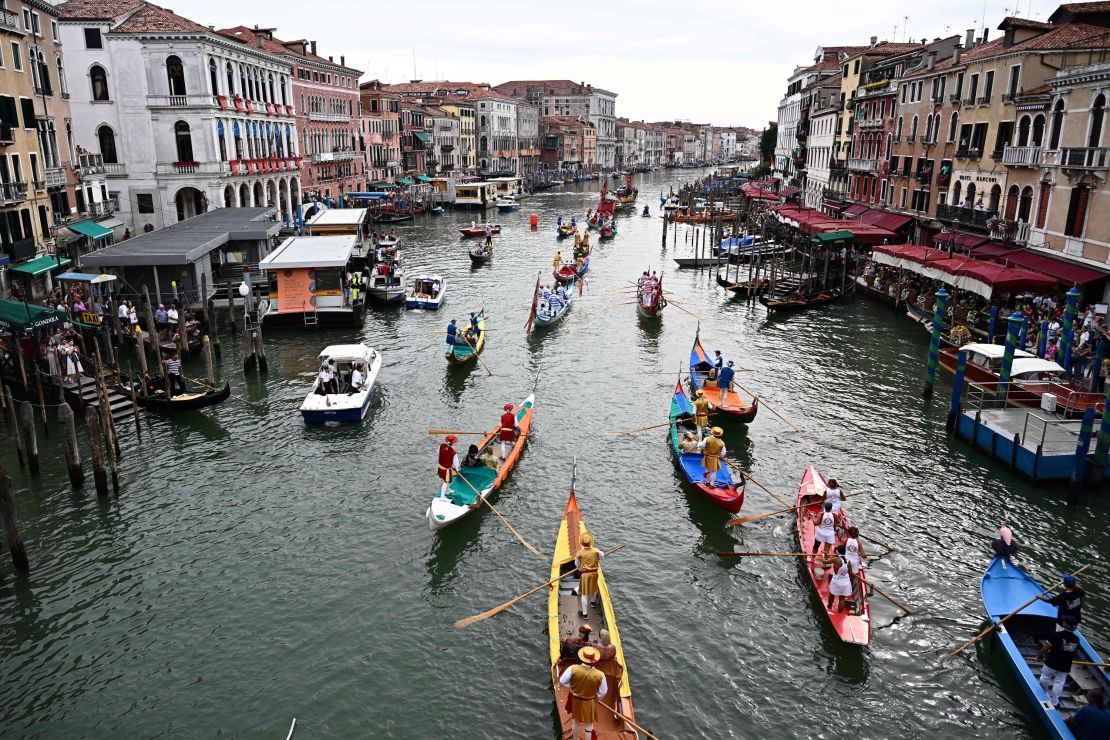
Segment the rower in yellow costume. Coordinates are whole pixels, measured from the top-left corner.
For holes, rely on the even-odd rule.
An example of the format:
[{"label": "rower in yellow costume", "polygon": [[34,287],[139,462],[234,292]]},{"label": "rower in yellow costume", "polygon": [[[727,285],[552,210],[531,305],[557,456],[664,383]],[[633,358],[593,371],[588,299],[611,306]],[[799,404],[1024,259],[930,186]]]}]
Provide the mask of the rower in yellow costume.
[{"label": "rower in yellow costume", "polygon": [[557,251],[553,259],[553,265],[554,269],[558,270],[561,266],[562,263],[561,252]]},{"label": "rower in yellow costume", "polygon": [[577,654],[582,664],[570,666],[562,674],[559,680],[561,685],[569,688],[570,692],[564,709],[571,715],[571,740],[578,740],[580,726],[583,730],[583,740],[588,740],[592,737],[593,727],[596,717],[596,700],[604,697],[608,688],[604,673],[593,666],[601,659],[600,653],[596,647],[588,646],[580,649]]},{"label": "rower in yellow costume", "polygon": [[580,580],[578,591],[580,598],[580,613],[583,618],[588,617],[588,607],[592,596],[598,593],[598,575],[600,560],[605,554],[593,546],[594,536],[587,532],[582,534],[580,540],[582,548],[576,555],[575,563],[580,571]]},{"label": "rower in yellow costume", "polygon": [[722,461],[726,453],[725,445],[722,439],[723,431],[720,427],[713,427],[711,431],[713,436],[703,439],[699,446],[703,452],[702,466],[706,469],[703,475],[704,481],[712,486],[716,486],[717,473],[720,469]]},{"label": "rower in yellow costume", "polygon": [[699,442],[704,436],[704,431],[708,425],[708,419],[709,411],[711,406],[709,401],[705,397],[705,391],[699,388],[696,392],[696,398],[693,403],[695,411],[695,422],[697,427],[697,431]]},{"label": "rower in yellow costume", "polygon": [[574,242],[576,248],[580,245],[582,237],[581,233],[575,228],[574,235]]}]

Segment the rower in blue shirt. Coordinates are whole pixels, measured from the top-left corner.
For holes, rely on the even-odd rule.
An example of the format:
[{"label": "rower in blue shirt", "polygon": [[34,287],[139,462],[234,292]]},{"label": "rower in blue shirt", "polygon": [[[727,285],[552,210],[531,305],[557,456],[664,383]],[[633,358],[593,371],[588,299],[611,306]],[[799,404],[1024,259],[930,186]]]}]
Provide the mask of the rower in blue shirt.
[{"label": "rower in blue shirt", "polygon": [[452,319],[449,324],[446,331],[446,343],[453,348],[457,343],[458,328],[456,319]]},{"label": "rower in blue shirt", "polygon": [[1104,696],[1100,690],[1094,689],[1086,694],[1088,705],[1079,709],[1075,714],[1066,719],[1066,723],[1073,731],[1077,740],[1104,740],[1110,737],[1110,710],[1106,709]]},{"label": "rower in blue shirt", "polygon": [[719,405],[724,405],[727,401],[727,394],[730,389],[735,373],[733,361],[729,360],[727,365],[720,370],[718,381],[719,393]]},{"label": "rower in blue shirt", "polygon": [[714,350],[714,356],[715,356],[712,370],[710,371],[708,379],[715,381],[719,376],[724,364],[724,360],[720,350],[718,349]]},{"label": "rower in blue shirt", "polygon": [[480,334],[479,319],[475,313],[471,311],[470,316],[470,330],[472,334],[476,337]]}]

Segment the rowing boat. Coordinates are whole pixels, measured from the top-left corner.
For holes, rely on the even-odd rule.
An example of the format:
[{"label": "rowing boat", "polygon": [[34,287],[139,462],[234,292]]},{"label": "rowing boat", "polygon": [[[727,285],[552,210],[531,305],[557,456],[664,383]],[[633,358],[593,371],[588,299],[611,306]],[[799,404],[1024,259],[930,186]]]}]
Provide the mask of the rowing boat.
[{"label": "rowing boat", "polygon": [[[1110,694],[1110,680],[1102,668],[1084,665],[1073,665],[1058,708],[1053,708],[1049,696],[1038,681],[1042,663],[1036,656],[1040,638],[1054,632],[1058,614],[1056,607],[1038,599],[997,628],[998,638],[1006,655],[1008,664],[1028,698],[1033,709],[1048,731],[1050,737],[1062,740],[1075,737],[1065,721],[1087,703],[1081,698],[1093,689],[1101,690],[1105,696]],[[1036,581],[1010,559],[994,557],[981,579],[981,597],[987,614],[995,624],[1044,591]],[[1080,646],[1075,659],[1087,662],[1102,663],[1102,659],[1077,629]]]},{"label": "rowing boat", "polygon": [[573,225],[567,224],[558,225],[557,236],[560,239],[566,238],[573,235],[575,228]]},{"label": "rowing boat", "polygon": [[590,261],[589,257],[585,257],[581,268],[577,268],[574,263],[564,263],[558,268],[553,271],[553,277],[560,283],[567,285],[572,284],[577,278],[581,278],[589,268]]},{"label": "rowing boat", "polygon": [[[567,708],[570,689],[561,685],[559,678],[566,669],[580,662],[577,657],[578,646],[562,645],[565,640],[579,637],[578,625],[590,624],[593,636],[598,636],[602,628],[608,630],[615,653],[614,657],[600,660],[594,667],[606,674],[607,691],[600,701],[635,721],[630,686],[625,658],[603,567],[599,566],[597,577],[601,609],[591,608],[585,620],[579,614],[580,601],[575,590],[579,584],[579,575],[575,573],[550,586],[548,601],[548,632],[552,679],[562,738],[570,738],[571,716]],[[581,548],[579,541],[581,534],[587,531],[578,506],[575,493],[572,489],[561,521],[549,578],[555,579],[575,569],[575,556]],[[594,731],[596,740],[635,740],[640,735],[623,720],[597,704]]]},{"label": "rowing boat", "polygon": [[[436,530],[449,526],[481,506],[476,490],[481,492],[483,498],[487,497],[500,487],[519,459],[530,431],[534,405],[534,395],[530,395],[513,410],[519,432],[507,455],[498,468],[460,466],[459,473],[450,483],[446,492],[437,492],[425,514],[431,529]],[[494,445],[494,454],[500,456],[500,445],[497,440],[500,424],[500,420],[476,445],[480,451],[490,445]]]},{"label": "rowing boat", "polygon": [[545,302],[548,309],[545,313],[540,311],[541,304],[538,300],[534,301],[535,308],[534,311],[534,320],[536,325],[543,327],[550,326],[560,321],[566,314],[569,310],[574,300],[574,285],[573,280],[565,289],[566,298],[554,313],[550,312],[550,301]]},{"label": "rowing boat", "polygon": [[483,351],[486,336],[484,310],[478,314],[480,318],[478,325],[479,336],[475,343],[472,339],[469,344],[464,338],[465,334],[463,329],[459,330],[455,344],[449,346],[445,356],[449,364],[456,365],[461,365],[473,362],[477,359],[477,355]]},{"label": "rowing boat", "polygon": [[700,341],[700,327],[699,325],[690,354],[690,372],[691,384],[695,392],[700,389],[705,390],[705,396],[714,411],[721,412],[742,423],[749,423],[754,420],[758,411],[758,398],[754,398],[750,404],[745,403],[736,391],[729,389],[726,393],[724,402],[720,402],[720,390],[715,380],[709,378],[714,366]]},{"label": "rowing boat", "polygon": [[[466,238],[482,237],[486,235],[486,225],[474,225],[465,227],[459,228],[460,235]],[[489,226],[491,234],[496,235],[501,233],[502,229],[501,224],[493,224]]]},{"label": "rowing boat", "polygon": [[[840,639],[846,643],[868,645],[871,637],[871,628],[869,602],[866,597],[866,578],[862,562],[858,574],[858,579],[853,579],[855,607],[834,611],[828,607],[830,574],[826,573],[820,579],[815,573],[812,558],[799,558],[815,588],[821,607]],[[801,552],[812,552],[815,540],[812,516],[823,511],[824,498],[827,487],[826,481],[814,467],[809,466],[804,474],[797,494],[796,527]],[[838,546],[846,541],[846,532],[849,525],[845,515],[838,519],[836,527]]]},{"label": "rowing boat", "polygon": [[492,258],[493,254],[492,248],[487,249],[484,245],[479,245],[468,250],[469,257],[474,265],[478,265],[486,263]]},{"label": "rowing boat", "polygon": [[151,410],[169,412],[190,411],[221,403],[230,396],[230,385],[226,382],[222,388],[204,386],[204,390],[200,392],[189,392],[167,397],[165,391],[161,389],[149,392],[147,396],[137,395],[138,404]]},{"label": "rowing boat", "polygon": [[742,477],[739,485],[734,484],[729,468],[723,461],[719,469],[711,482],[706,477],[707,472],[702,462],[703,456],[700,452],[683,453],[680,446],[682,431],[697,431],[693,415],[693,408],[682,387],[680,382],[677,382],[671,402],[670,413],[669,441],[676,461],[683,474],[684,480],[701,495],[720,507],[732,513],[738,512],[743,506],[745,482]]},{"label": "rowing boat", "polygon": [[792,293],[784,297],[777,297],[765,295],[760,296],[759,301],[770,310],[785,311],[796,311],[814,307],[834,301],[844,296],[844,291],[837,287],[810,294],[805,294],[798,292]]},{"label": "rowing boat", "polygon": [[667,303],[663,295],[662,284],[662,276],[657,280],[649,279],[638,287],[636,307],[639,314],[645,318],[658,318]]}]

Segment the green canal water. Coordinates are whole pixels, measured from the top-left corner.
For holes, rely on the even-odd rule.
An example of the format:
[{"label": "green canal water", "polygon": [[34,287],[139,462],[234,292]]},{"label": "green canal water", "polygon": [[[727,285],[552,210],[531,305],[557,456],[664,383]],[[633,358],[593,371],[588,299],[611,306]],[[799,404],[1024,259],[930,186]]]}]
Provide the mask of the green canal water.
[{"label": "green canal water", "polygon": [[[188,417],[143,416],[140,430],[121,424],[121,491],[107,500],[69,488],[56,433],[40,441],[46,470],[36,480],[19,470],[10,443],[0,446],[0,460],[12,475],[32,572],[17,577],[5,552],[0,563],[0,735],[10,737],[281,737],[295,716],[301,738],[555,738],[542,596],[461,632],[451,622],[489,608],[546,580],[549,565],[524,549],[494,516],[482,512],[436,535],[422,517],[436,486],[434,426],[477,430],[493,426],[503,402],[518,402],[537,387],[534,436],[496,505],[528,540],[550,554],[577,458],[577,489],[585,519],[603,547],[628,546],[605,564],[629,666],[637,719],[662,738],[868,737],[1023,738],[1043,734],[990,642],[942,665],[937,659],[983,625],[978,582],[1003,511],[1026,547],[1022,562],[1045,584],[1060,570],[1090,563],[1084,633],[1105,654],[1110,651],[1110,600],[1104,592],[1107,502],[1094,494],[1069,510],[1061,487],[1034,487],[944,433],[947,379],[931,404],[919,398],[928,338],[892,309],[859,298],[806,314],[769,318],[762,306],[726,299],[708,271],[678,271],[673,247],[660,248],[660,219],[625,218],[618,239],[595,248],[589,291],[560,325],[528,341],[523,330],[537,271],[549,276],[558,213],[582,216],[596,201],[597,183],[534,196],[518,214],[489,214],[506,225],[493,264],[473,269],[455,229],[472,215],[450,213],[399,229],[410,275],[436,271],[449,281],[447,304],[439,314],[375,309],[361,330],[271,332],[267,338],[269,375],[243,374],[231,334],[219,370],[240,398]],[[683,490],[661,429],[627,438],[608,434],[664,420],[677,369],[685,363],[698,321],[672,304],[656,324],[640,319],[623,288],[644,269],[662,270],[669,295],[700,316],[702,338],[744,368],[739,381],[805,430],[799,435],[764,408],[750,428],[727,433],[729,455],[781,496],[790,499],[808,463],[837,478],[849,492],[874,492],[846,506],[864,532],[898,547],[872,564],[871,579],[918,613],[908,618],[877,596],[872,601],[874,644],[866,651],[840,644],[827,626],[796,561],[780,558],[718,559],[716,550],[788,551],[797,547],[789,517],[728,529],[726,514]],[[297,411],[325,344],[363,340],[385,353],[374,407],[364,425],[306,429]],[[491,318],[485,359],[494,373],[446,368],[440,331],[449,319],[484,306]],[[674,181],[661,173],[640,180],[641,200],[657,216],[658,194]],[[743,513],[767,512],[779,504],[751,485]],[[540,214],[540,231],[527,228],[532,210]],[[677,253],[689,254],[681,227]]]}]

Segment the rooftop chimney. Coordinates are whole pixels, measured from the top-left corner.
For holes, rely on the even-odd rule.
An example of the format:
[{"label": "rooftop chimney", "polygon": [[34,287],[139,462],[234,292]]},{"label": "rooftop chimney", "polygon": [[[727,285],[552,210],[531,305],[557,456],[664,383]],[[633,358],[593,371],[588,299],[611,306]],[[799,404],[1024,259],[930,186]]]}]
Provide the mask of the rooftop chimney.
[{"label": "rooftop chimney", "polygon": [[966,37],[964,47],[969,50],[974,48],[974,37],[975,29],[968,29],[966,32]]},{"label": "rooftop chimney", "polygon": [[961,58],[961,48],[958,44],[954,48],[952,57],[953,65],[957,65],[960,64]]},{"label": "rooftop chimney", "polygon": [[330,54],[328,58],[329,62],[334,63],[333,57]]},{"label": "rooftop chimney", "polygon": [[340,55],[340,66],[345,66],[345,55]]},{"label": "rooftop chimney", "polygon": [[982,41],[985,44],[988,40],[989,29],[985,26],[983,30]]},{"label": "rooftop chimney", "polygon": [[871,36],[870,39],[870,44],[871,46],[875,46],[877,44],[878,38],[877,36]]},{"label": "rooftop chimney", "polygon": [[318,54],[317,53],[317,42],[314,40],[310,42],[311,53],[314,55]]}]

